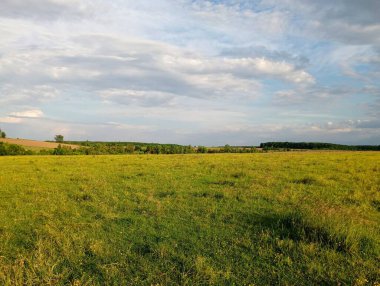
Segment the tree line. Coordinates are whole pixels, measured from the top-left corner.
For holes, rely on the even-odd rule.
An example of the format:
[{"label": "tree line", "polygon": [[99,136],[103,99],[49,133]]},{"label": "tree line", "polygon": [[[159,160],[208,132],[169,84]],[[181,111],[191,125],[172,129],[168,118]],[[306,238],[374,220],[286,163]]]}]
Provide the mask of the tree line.
[{"label": "tree line", "polygon": [[123,154],[184,154],[207,153],[248,153],[259,152],[255,147],[233,147],[229,146],[208,148],[204,146],[194,146],[188,145],[186,146],[173,144],[143,143],[108,142],[81,142],[81,144],[76,141],[65,141],[66,144],[76,144],[81,147],[73,149],[69,146],[59,144],[57,148],[51,149],[42,149],[38,151],[34,151],[28,150],[19,145],[11,144],[0,142],[0,156],[9,155],[92,155]]},{"label": "tree line", "polygon": [[328,143],[316,142],[268,142],[260,144],[260,148],[263,148],[264,150],[293,149],[298,149],[319,150],[341,150],[364,151],[380,151],[380,145],[345,145]]},{"label": "tree line", "polygon": [[182,145],[172,144],[147,143],[133,142],[101,142],[79,141],[64,141],[65,144],[73,144],[81,146],[79,149],[72,149],[68,147],[60,145],[54,150],[54,154],[59,155],[73,155],[77,154],[90,155],[113,154],[183,154],[206,153],[252,153],[258,150],[254,147],[233,147],[226,145],[223,147],[216,147],[210,148],[203,146]]}]

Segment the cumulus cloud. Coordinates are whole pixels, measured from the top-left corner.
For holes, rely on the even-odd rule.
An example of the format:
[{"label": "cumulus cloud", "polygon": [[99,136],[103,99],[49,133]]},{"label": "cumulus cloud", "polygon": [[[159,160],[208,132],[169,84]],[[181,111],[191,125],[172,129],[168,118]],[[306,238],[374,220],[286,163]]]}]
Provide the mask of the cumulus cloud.
[{"label": "cumulus cloud", "polygon": [[316,124],[311,124],[311,130],[319,132],[338,133],[354,133],[363,135],[376,134],[380,136],[380,121],[377,119],[366,119],[362,120],[360,119],[354,120],[350,120],[338,121],[330,121],[322,123]]},{"label": "cumulus cloud", "polygon": [[0,123],[4,123],[17,124],[24,122],[24,119],[35,119],[42,118],[44,115],[42,111],[38,109],[31,109],[33,110],[28,110],[13,112],[9,113],[6,117],[0,117]]},{"label": "cumulus cloud", "polygon": [[[74,56],[71,50],[54,52],[48,50],[44,52],[40,50],[21,53],[7,57],[0,61],[4,62],[0,73],[11,82],[16,79],[33,84],[32,90],[24,90],[18,92],[24,95],[21,99],[25,98],[29,94],[34,94],[41,99],[56,96],[65,85],[74,85],[82,89],[98,91],[114,89],[134,90],[148,92],[157,96],[157,103],[162,102],[162,93],[168,93],[179,96],[203,97],[216,96],[254,96],[258,94],[261,87],[259,80],[263,78],[272,78],[297,84],[311,84],[316,81],[309,73],[289,63],[282,61],[278,62],[263,58],[235,58],[207,57],[175,47],[175,46],[152,41],[132,40],[123,40],[103,35],[88,35],[74,39],[78,42],[97,43],[83,54],[79,48]],[[15,99],[19,98],[14,94]]]},{"label": "cumulus cloud", "polygon": [[250,78],[273,77],[289,81],[295,83],[301,83],[310,84],[316,82],[312,75],[303,70],[298,68],[292,64],[284,61],[274,61],[264,58],[219,58],[211,59],[191,58],[166,56],[165,61],[168,65],[180,70],[185,70],[192,73],[198,73],[202,74],[213,73],[224,73],[228,72],[237,77]]},{"label": "cumulus cloud", "polygon": [[9,114],[10,117],[23,118],[38,118],[43,117],[43,113],[41,110],[37,109],[32,109],[34,110],[28,110],[17,112],[13,112]]}]

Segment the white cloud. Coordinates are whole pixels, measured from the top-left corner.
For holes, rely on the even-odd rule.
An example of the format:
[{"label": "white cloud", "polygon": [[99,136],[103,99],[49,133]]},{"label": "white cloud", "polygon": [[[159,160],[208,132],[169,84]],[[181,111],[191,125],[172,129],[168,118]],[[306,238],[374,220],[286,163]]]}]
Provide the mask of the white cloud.
[{"label": "white cloud", "polygon": [[242,77],[248,79],[266,77],[273,77],[296,83],[313,84],[315,80],[312,75],[303,70],[298,69],[292,64],[283,61],[278,62],[263,58],[219,58],[207,59],[185,56],[180,57],[176,56],[164,55],[164,63],[170,67],[191,73],[205,74],[210,73],[216,74],[229,72],[231,74],[236,77]]},{"label": "white cloud", "polygon": [[17,112],[13,112],[9,114],[10,117],[21,118],[39,118],[44,116],[42,115],[44,115],[42,111],[38,109],[34,109],[32,110],[28,110]]},{"label": "white cloud", "polygon": [[175,98],[173,94],[161,92],[153,91],[136,90],[124,89],[109,89],[98,92],[100,97],[107,101],[116,102],[122,104],[148,106],[157,106],[165,104],[169,104],[172,99]]}]

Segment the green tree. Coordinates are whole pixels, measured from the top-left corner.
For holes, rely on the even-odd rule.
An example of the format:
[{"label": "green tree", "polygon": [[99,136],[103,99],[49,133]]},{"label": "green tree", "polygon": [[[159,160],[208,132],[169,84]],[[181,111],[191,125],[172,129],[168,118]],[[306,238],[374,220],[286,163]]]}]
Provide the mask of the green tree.
[{"label": "green tree", "polygon": [[0,138],[6,138],[6,133],[0,129]]},{"label": "green tree", "polygon": [[208,149],[204,146],[198,146],[197,151],[199,153],[207,153],[208,151]]},{"label": "green tree", "polygon": [[64,140],[64,136],[59,134],[57,136],[56,134],[54,138],[56,142],[63,142]]},{"label": "green tree", "polygon": [[232,149],[230,145],[228,144],[226,144],[223,149],[223,152],[228,153],[232,152]]}]

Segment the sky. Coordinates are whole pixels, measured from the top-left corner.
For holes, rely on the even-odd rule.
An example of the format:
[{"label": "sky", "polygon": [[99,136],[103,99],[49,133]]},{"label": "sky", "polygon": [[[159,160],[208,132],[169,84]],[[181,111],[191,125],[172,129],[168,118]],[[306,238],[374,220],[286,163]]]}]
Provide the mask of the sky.
[{"label": "sky", "polygon": [[217,0],[211,1],[187,0],[0,0],[0,127],[9,137],[42,140],[53,140],[55,134],[61,134],[68,140],[135,141],[215,146],[224,145],[254,145],[269,141],[293,141],[326,142],[346,144],[380,144],[380,0],[322,0],[318,1],[308,0]]}]

